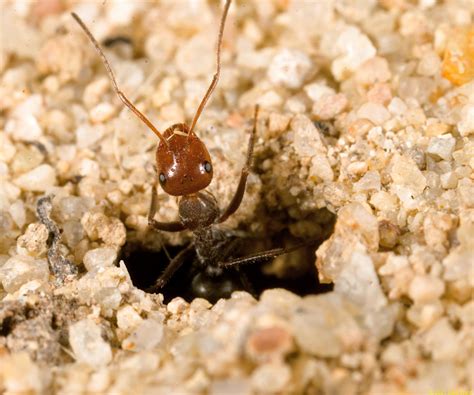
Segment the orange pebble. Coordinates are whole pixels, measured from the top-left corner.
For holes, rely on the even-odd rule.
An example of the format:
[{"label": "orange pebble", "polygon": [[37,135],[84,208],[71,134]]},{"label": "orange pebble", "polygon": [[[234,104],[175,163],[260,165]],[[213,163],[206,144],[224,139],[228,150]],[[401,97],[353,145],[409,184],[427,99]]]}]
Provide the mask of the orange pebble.
[{"label": "orange pebble", "polygon": [[462,85],[474,79],[474,27],[469,27],[467,28],[459,28],[455,29],[447,44],[442,65],[442,76],[447,79],[455,85]]}]

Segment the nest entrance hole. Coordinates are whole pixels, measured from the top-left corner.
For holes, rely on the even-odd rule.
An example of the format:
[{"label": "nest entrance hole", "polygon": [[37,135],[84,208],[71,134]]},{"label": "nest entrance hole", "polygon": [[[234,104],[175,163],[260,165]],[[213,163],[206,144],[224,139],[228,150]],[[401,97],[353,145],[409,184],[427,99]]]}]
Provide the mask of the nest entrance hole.
[{"label": "nest entrance hole", "polygon": [[[333,290],[333,284],[319,284],[315,263],[315,246],[307,246],[288,254],[289,261],[293,258],[290,254],[294,254],[298,262],[298,269],[290,268],[283,273],[274,274],[268,267],[273,263],[243,265],[240,269],[241,274],[234,270],[228,270],[225,274],[228,279],[236,284],[237,289],[248,291],[256,297],[260,296],[264,290],[274,288],[283,288],[301,296],[324,293]],[[169,259],[164,249],[157,251],[150,250],[135,242],[129,242],[123,247],[121,259],[125,262],[133,283],[136,287],[145,290],[154,284],[169,263]],[[190,302],[196,297],[201,295],[196,295],[191,286],[193,279],[202,271],[193,266],[192,262],[185,262],[176,272],[162,290],[166,304],[175,297],[179,296]],[[172,258],[182,250],[185,246],[165,246],[168,253]],[[227,295],[219,295],[217,289],[220,285],[216,282],[216,293],[204,297],[213,303],[218,299]],[[283,256],[275,259],[286,259]]]}]

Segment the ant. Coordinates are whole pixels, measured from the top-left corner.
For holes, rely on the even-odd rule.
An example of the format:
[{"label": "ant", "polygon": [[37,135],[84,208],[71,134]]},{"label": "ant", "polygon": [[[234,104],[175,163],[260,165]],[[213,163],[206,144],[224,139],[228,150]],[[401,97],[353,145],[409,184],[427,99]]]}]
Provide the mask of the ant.
[{"label": "ant", "polygon": [[213,301],[220,297],[227,297],[239,287],[223,272],[227,269],[234,268],[239,272],[242,285],[249,290],[250,286],[238,268],[243,264],[265,261],[300,248],[302,244],[287,248],[278,248],[238,258],[230,258],[236,247],[238,239],[231,240],[228,234],[215,226],[224,222],[239,208],[244,195],[247,179],[252,163],[259,107],[255,107],[253,127],[249,139],[245,164],[242,169],[239,182],[234,195],[227,207],[221,212],[216,198],[204,189],[212,182],[213,168],[210,155],[206,147],[196,134],[194,130],[198,120],[206,104],[217,84],[220,74],[220,60],[223,32],[231,0],[227,0],[221,18],[217,41],[216,58],[216,70],[209,87],[200,104],[192,120],[190,128],[186,123],[177,123],[160,133],[144,114],[136,108],[119,88],[112,69],[99,44],[77,14],[72,15],[95,47],[104,64],[117,95],[128,108],[155,133],[160,140],[156,153],[157,170],[159,183],[166,193],[179,198],[179,221],[171,222],[160,222],[154,219],[157,205],[157,195],[156,186],[152,186],[152,196],[148,219],[148,226],[158,231],[177,232],[188,230],[193,232],[193,241],[174,257],[152,287],[148,288],[147,292],[157,292],[166,285],[174,274],[189,258],[197,265],[197,273],[192,280],[191,287],[195,296],[201,296]]}]

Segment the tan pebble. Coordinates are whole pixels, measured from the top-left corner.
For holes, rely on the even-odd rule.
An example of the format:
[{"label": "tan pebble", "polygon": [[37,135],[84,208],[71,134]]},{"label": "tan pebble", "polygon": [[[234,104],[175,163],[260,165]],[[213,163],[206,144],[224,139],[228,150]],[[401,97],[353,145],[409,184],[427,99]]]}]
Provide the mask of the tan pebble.
[{"label": "tan pebble", "polygon": [[98,104],[102,99],[104,95],[110,88],[110,83],[109,79],[105,77],[101,77],[88,84],[85,88],[83,93],[82,100],[85,106],[89,108],[94,106]]},{"label": "tan pebble", "polygon": [[128,195],[131,191],[133,189],[133,185],[130,181],[126,180],[123,180],[119,182],[119,186],[118,184],[120,190],[123,194]]},{"label": "tan pebble", "polygon": [[460,27],[453,29],[449,36],[442,64],[442,76],[456,85],[461,85],[471,81],[474,77],[474,29],[471,25],[470,27]]},{"label": "tan pebble", "polygon": [[257,103],[258,104],[264,108],[276,108],[280,107],[283,103],[283,99],[276,91],[270,90],[272,91],[268,91],[263,94],[258,98]]},{"label": "tan pebble", "polygon": [[403,36],[418,35],[418,36],[426,33],[427,27],[427,16],[422,13],[414,11],[408,11],[403,13],[400,21],[400,28],[399,26],[400,31]]},{"label": "tan pebble", "polygon": [[117,258],[117,252],[115,248],[98,248],[87,251],[83,258],[83,263],[85,267],[88,271],[94,271],[96,272],[100,269],[113,266],[113,265]]},{"label": "tan pebble", "polygon": [[327,120],[331,119],[335,117],[342,112],[347,108],[349,103],[347,98],[344,94],[340,93],[333,95],[323,95],[320,99],[316,100],[313,106],[312,111],[313,115],[318,119],[323,120]]},{"label": "tan pebble", "polygon": [[70,132],[73,128],[73,122],[70,116],[65,112],[57,109],[53,109],[53,110],[46,112],[42,119],[45,126],[46,131],[51,134],[57,138],[62,142],[71,142],[73,139],[73,134]]},{"label": "tan pebble", "polygon": [[298,97],[293,96],[288,99],[285,104],[285,110],[295,114],[301,114],[305,113],[307,108],[305,102]]},{"label": "tan pebble", "polygon": [[389,85],[385,83],[377,83],[367,92],[367,99],[372,102],[384,105],[384,106],[389,104],[392,98],[392,94],[391,89]]},{"label": "tan pebble", "polygon": [[407,112],[405,114],[405,119],[407,123],[413,127],[421,127],[425,124],[426,120],[426,116],[423,109],[421,108],[409,108]]},{"label": "tan pebble", "polygon": [[350,163],[347,167],[347,172],[352,175],[356,175],[359,176],[363,174],[367,171],[368,167],[367,162],[357,161],[359,162],[354,162]]},{"label": "tan pebble", "polygon": [[390,174],[394,183],[408,188],[411,193],[416,196],[422,193],[426,186],[426,179],[423,174],[418,168],[416,164],[412,159],[405,156],[395,155],[391,162],[392,168]]},{"label": "tan pebble", "polygon": [[441,302],[437,300],[433,303],[424,304],[422,305],[416,304],[411,306],[407,312],[407,319],[419,328],[424,329],[428,328],[434,324],[442,315],[444,311],[443,306]]},{"label": "tan pebble", "polygon": [[458,129],[462,137],[463,136],[469,136],[474,134],[474,103],[469,103],[464,106],[461,110],[461,120],[457,124]]},{"label": "tan pebble", "polygon": [[230,113],[226,120],[226,124],[231,127],[234,128],[242,128],[244,124],[245,120],[241,113],[235,111],[231,113]]},{"label": "tan pebble", "polygon": [[456,143],[456,139],[450,134],[446,134],[438,137],[432,137],[429,142],[426,152],[436,159],[440,159],[449,160],[452,158],[452,153],[454,149]]},{"label": "tan pebble", "polygon": [[447,283],[446,296],[458,302],[459,303],[463,304],[471,300],[472,300],[472,280],[470,285],[469,279],[458,279],[460,280],[451,281]]},{"label": "tan pebble", "polygon": [[137,230],[142,231],[146,231],[148,227],[148,218],[144,216],[140,215],[136,215],[132,214],[132,215],[127,216],[125,220],[125,224],[128,228]]},{"label": "tan pebble", "polygon": [[201,56],[204,54],[208,54],[213,53],[214,49],[213,47],[214,43],[205,32],[200,34],[196,34],[185,42],[185,44],[180,46],[175,56],[175,63],[178,70],[188,78],[194,78],[202,76],[208,77],[213,72],[214,64],[214,59],[210,56]]},{"label": "tan pebble", "polygon": [[256,360],[268,360],[274,358],[282,358],[292,349],[293,343],[291,335],[286,328],[275,326],[270,327],[259,328],[248,337],[246,344],[246,353],[252,358]]},{"label": "tan pebble", "polygon": [[398,343],[392,343],[387,345],[382,352],[380,358],[383,365],[399,365],[403,363],[405,359],[405,353],[403,347]]},{"label": "tan pebble", "polygon": [[108,245],[116,245],[121,246],[125,243],[126,239],[126,230],[123,224],[118,218],[112,217],[107,227],[99,231],[100,238]]},{"label": "tan pebble", "polygon": [[6,261],[4,265],[0,267],[0,281],[5,291],[9,293],[12,293],[18,290],[25,284],[31,281],[36,281],[40,284],[46,284],[50,275],[48,263],[45,259],[35,259],[34,257],[27,255],[15,255]]},{"label": "tan pebble", "polygon": [[76,140],[77,147],[81,149],[90,147],[97,143],[103,136],[105,132],[104,125],[100,124],[91,125],[87,123],[80,126],[75,130]]},{"label": "tan pebble", "polygon": [[379,242],[382,247],[389,248],[393,248],[398,242],[401,233],[400,228],[396,225],[386,220],[379,221],[380,242]]},{"label": "tan pebble", "polygon": [[416,303],[421,303],[433,302],[441,297],[445,290],[445,286],[443,281],[437,278],[432,277],[427,275],[423,276],[417,275],[411,282],[409,287],[408,294],[411,299]]},{"label": "tan pebble", "polygon": [[311,166],[309,170],[309,176],[313,179],[317,180],[317,181],[321,180],[324,182],[328,182],[332,181],[334,177],[334,173],[328,160],[327,156],[322,154],[316,154],[311,160]]},{"label": "tan pebble", "polygon": [[179,86],[180,82],[179,78],[175,77],[165,77],[160,83],[156,92],[154,92],[152,96],[152,100],[153,106],[158,108],[164,105],[170,103],[173,91]]},{"label": "tan pebble", "polygon": [[425,54],[420,60],[417,67],[417,73],[421,75],[430,77],[438,74],[440,69],[441,61],[436,52],[432,51]]},{"label": "tan pebble", "polygon": [[36,20],[40,20],[46,17],[61,13],[64,9],[63,3],[59,0],[44,0],[42,1],[33,3],[32,13],[36,19]]},{"label": "tan pebble", "polygon": [[96,368],[107,365],[112,359],[112,352],[110,344],[102,338],[101,327],[95,323],[92,319],[84,319],[74,323],[69,326],[69,343],[74,354],[75,360]]},{"label": "tan pebble", "polygon": [[99,179],[100,177],[100,167],[99,163],[95,161],[90,159],[85,158],[76,164],[77,166],[77,173],[81,176],[85,177],[89,177],[92,179]]},{"label": "tan pebble", "polygon": [[310,83],[304,87],[304,90],[308,97],[314,102],[315,102],[320,99],[324,96],[330,96],[336,94],[336,91],[332,88],[324,84],[318,83]]},{"label": "tan pebble", "polygon": [[458,178],[455,172],[448,172],[440,176],[441,186],[445,189],[455,189],[457,186],[458,182]]},{"label": "tan pebble", "polygon": [[12,353],[6,351],[4,354],[0,354],[0,371],[2,375],[2,389],[7,393],[17,394],[22,393],[44,393],[47,389],[44,379],[44,374],[46,374],[46,370],[41,370],[40,365],[32,361],[27,351]]},{"label": "tan pebble", "polygon": [[360,118],[366,119],[370,121],[376,125],[381,125],[391,117],[391,116],[387,109],[382,104],[367,102],[360,107],[357,111],[357,116]]},{"label": "tan pebble", "polygon": [[23,173],[27,172],[40,165],[44,160],[44,155],[35,147],[31,145],[27,145],[25,146],[19,145],[15,156],[11,164],[11,169],[13,173]]},{"label": "tan pebble", "polygon": [[61,83],[59,79],[54,75],[50,75],[44,79],[43,84],[44,89],[50,94],[57,94],[57,93],[61,87]]},{"label": "tan pebble", "polygon": [[379,172],[375,170],[370,170],[361,177],[360,180],[353,184],[353,190],[356,192],[360,192],[379,191],[381,187],[381,180]]},{"label": "tan pebble", "polygon": [[459,197],[460,201],[460,202],[464,207],[469,208],[474,208],[474,183],[471,181],[466,180],[468,179],[462,179],[464,180],[459,180],[459,184],[457,189],[457,193]]},{"label": "tan pebble", "polygon": [[459,356],[460,338],[449,322],[447,317],[445,317],[440,320],[432,327],[421,335],[421,345],[425,351],[430,354],[433,360],[437,361],[444,360],[454,360]]},{"label": "tan pebble", "polygon": [[291,371],[289,367],[282,363],[269,363],[258,367],[253,371],[251,379],[253,388],[261,393],[276,393],[284,390],[291,377]]},{"label": "tan pebble", "polygon": [[405,101],[398,97],[394,97],[391,101],[388,106],[388,110],[394,115],[401,115],[405,114],[408,109],[408,107]]},{"label": "tan pebble", "polygon": [[[376,49],[367,35],[366,35],[353,25],[351,25],[342,29],[337,36],[333,45],[340,56],[335,59],[331,65],[331,71],[336,80],[340,81],[348,78],[349,76],[366,62],[374,57],[376,53]],[[373,74],[374,71],[379,70],[379,67],[377,66],[367,74]]]},{"label": "tan pebble", "polygon": [[349,126],[348,130],[350,134],[356,137],[363,137],[376,125],[367,119],[358,119],[349,125]]},{"label": "tan pebble", "polygon": [[93,240],[101,239],[105,244],[121,246],[125,243],[126,237],[126,232],[125,227],[119,219],[114,217],[108,217],[101,213],[87,213],[82,217],[81,222],[88,236]]},{"label": "tan pebble", "polygon": [[290,117],[289,115],[282,114],[280,113],[272,112],[269,117],[269,121],[268,130],[271,135],[278,135],[283,132],[287,129],[291,118]]},{"label": "tan pebble", "polygon": [[383,276],[390,276],[395,274],[404,268],[408,267],[409,263],[406,256],[396,255],[392,252],[387,255],[388,256],[384,264],[378,268],[378,273]]},{"label": "tan pebble", "polygon": [[384,58],[375,56],[362,64],[356,71],[355,76],[356,81],[360,84],[367,85],[371,85],[378,82],[384,82],[388,81],[391,77],[391,73],[389,67],[388,61]]},{"label": "tan pebble", "polygon": [[190,311],[193,313],[198,313],[203,312],[210,309],[213,306],[210,302],[203,298],[195,298],[190,304]]},{"label": "tan pebble", "polygon": [[409,267],[405,267],[395,273],[391,285],[390,290],[388,295],[390,299],[395,300],[399,299],[402,295],[407,294],[409,285],[412,280],[414,276],[413,270]]},{"label": "tan pebble", "polygon": [[109,103],[105,102],[103,102],[98,104],[90,110],[90,119],[92,123],[102,123],[106,121],[111,119],[114,116],[115,112],[115,107]]},{"label": "tan pebble", "polygon": [[109,201],[115,205],[119,205],[123,202],[124,198],[121,192],[122,191],[116,190],[113,191],[107,194],[107,198]]},{"label": "tan pebble", "polygon": [[41,49],[39,54],[36,59],[36,64],[38,71],[42,74],[57,74],[62,83],[72,80],[77,80],[85,64],[89,63],[91,59],[92,53],[84,44],[84,42],[79,34],[71,34],[63,35],[57,34],[45,42]]},{"label": "tan pebble", "polygon": [[379,210],[389,212],[387,211],[392,211],[398,209],[398,201],[397,197],[385,191],[378,191],[371,196],[370,202],[373,206]]},{"label": "tan pebble", "polygon": [[0,161],[6,162],[7,163],[12,159],[14,158],[16,152],[16,148],[15,146],[11,141],[9,137],[4,133],[0,133]]},{"label": "tan pebble", "polygon": [[57,184],[56,171],[51,165],[43,164],[24,174],[15,179],[15,184],[21,188],[28,191],[41,192],[46,191],[52,187]]},{"label": "tan pebble", "polygon": [[167,309],[171,314],[178,315],[183,313],[189,306],[189,305],[183,298],[179,297],[174,297],[167,305]]},{"label": "tan pebble", "polygon": [[430,137],[432,137],[439,136],[445,134],[449,131],[449,125],[446,124],[437,120],[436,120],[430,119],[432,120],[427,120],[427,125],[425,130],[425,134]]},{"label": "tan pebble", "polygon": [[19,229],[22,229],[26,222],[26,209],[25,204],[23,200],[18,199],[13,202],[10,206],[8,211],[12,219],[15,223]]},{"label": "tan pebble", "polygon": [[116,314],[118,328],[123,330],[129,332],[135,328],[143,320],[136,310],[130,305],[127,305],[117,310],[117,316]]},{"label": "tan pebble", "polygon": [[433,248],[438,250],[440,248],[448,246],[448,232],[454,225],[452,217],[448,214],[433,212],[429,212],[425,217],[423,223],[423,227],[425,240],[428,245]]},{"label": "tan pebble", "polygon": [[307,75],[314,67],[311,60],[306,53],[295,49],[289,49],[283,48],[274,57],[268,67],[268,77],[273,84],[280,85],[293,89],[299,88],[303,83]]},{"label": "tan pebble", "polygon": [[17,248],[20,250],[24,250],[29,254],[36,257],[43,256],[46,252],[48,248],[47,242],[49,237],[49,232],[45,225],[38,223],[33,223],[28,226],[26,232],[18,238],[17,243]]}]

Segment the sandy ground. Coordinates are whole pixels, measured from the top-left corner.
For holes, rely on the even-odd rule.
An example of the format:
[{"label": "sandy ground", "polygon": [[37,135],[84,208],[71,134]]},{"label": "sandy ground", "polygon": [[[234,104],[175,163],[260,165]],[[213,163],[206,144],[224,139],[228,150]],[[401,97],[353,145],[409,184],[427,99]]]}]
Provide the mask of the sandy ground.
[{"label": "sandy ground", "polygon": [[[189,302],[178,296],[165,304],[162,294],[149,294],[133,286],[123,253],[127,245],[136,244],[151,251],[178,247],[190,241],[191,233],[161,234],[148,230],[147,217],[152,187],[156,182],[154,150],[159,140],[127,110],[116,96],[98,55],[70,15],[73,10],[80,15],[105,49],[122,89],[161,131],[177,122],[190,122],[215,70],[214,48],[222,3],[199,0],[161,1],[4,1],[0,5],[0,391],[5,393],[112,394],[471,394],[474,387],[474,46],[474,3],[470,0],[310,0],[237,1],[231,6],[224,36],[221,80],[196,129],[213,157],[214,179],[209,188],[223,208],[233,195],[244,159],[255,105],[260,105],[254,163],[241,209],[224,224],[225,230],[256,239],[258,248],[285,241],[325,239],[308,263],[319,272],[308,279],[334,284],[333,291],[301,297],[284,289],[268,289],[257,299],[242,290],[212,305],[200,297]],[[308,264],[301,253],[278,258],[264,270],[284,277]],[[163,221],[177,219],[177,201],[159,190],[157,218]],[[163,253],[157,265],[167,264]]]}]

